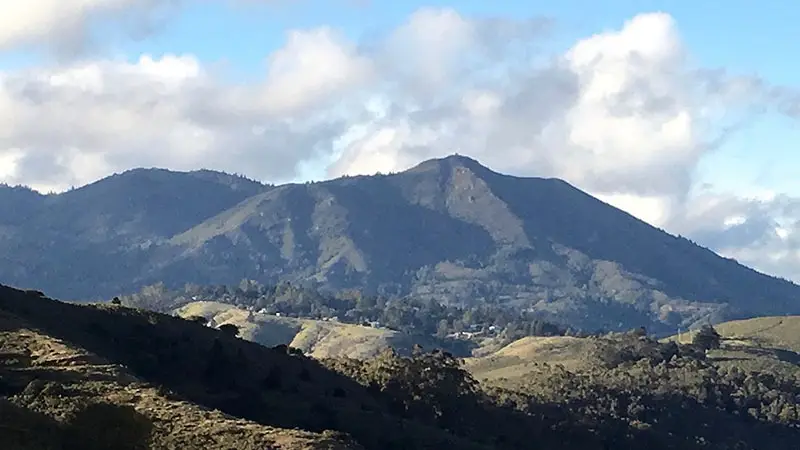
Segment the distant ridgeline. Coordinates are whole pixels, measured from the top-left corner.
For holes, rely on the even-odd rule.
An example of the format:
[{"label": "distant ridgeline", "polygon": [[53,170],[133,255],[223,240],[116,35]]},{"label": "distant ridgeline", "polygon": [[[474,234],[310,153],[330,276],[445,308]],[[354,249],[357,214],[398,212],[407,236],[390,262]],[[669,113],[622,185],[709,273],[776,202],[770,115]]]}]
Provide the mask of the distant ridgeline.
[{"label": "distant ridgeline", "polygon": [[[553,333],[533,318],[586,330],[623,331],[642,326],[659,335],[711,323],[754,317],[800,314],[800,286],[758,272],[681,237],[666,233],[558,179],[515,177],[493,171],[470,158],[456,155],[426,161],[395,175],[341,178],[315,183],[269,186],[233,175],[209,171],[177,172],[160,169],[133,169],[58,195],[42,195],[26,188],[0,188],[0,236],[0,271],[6,284],[39,289],[57,299],[91,301],[137,291],[160,281],[172,290],[187,283],[234,286],[243,278],[270,285],[280,282],[302,283],[327,293],[350,289],[393,299],[382,302],[374,298],[353,298],[344,306],[336,306],[342,295],[313,306],[298,300],[291,306],[308,315],[315,306],[321,315],[334,312],[347,321],[381,318],[398,325],[438,331],[440,321],[447,332],[506,321],[537,335]],[[245,289],[249,302],[261,301],[266,309],[271,303],[264,289]],[[408,297],[457,306],[439,312]],[[435,318],[410,312],[401,304],[410,302]],[[487,312],[477,305],[490,305]]]},{"label": "distant ridgeline", "polygon": [[322,320],[334,318],[340,322],[353,324],[376,323],[388,328],[412,334],[434,335],[441,338],[462,336],[499,335],[510,341],[527,336],[539,336],[588,335],[581,330],[569,329],[537,318],[525,311],[521,312],[496,304],[482,304],[467,306],[444,305],[434,300],[410,297],[396,298],[363,295],[358,291],[351,290],[328,294],[311,288],[288,283],[266,286],[250,280],[244,280],[237,286],[204,286],[188,284],[181,289],[171,290],[161,283],[144,287],[137,293],[119,296],[123,304],[161,312],[168,312],[193,301],[213,301],[231,304],[265,313]]}]

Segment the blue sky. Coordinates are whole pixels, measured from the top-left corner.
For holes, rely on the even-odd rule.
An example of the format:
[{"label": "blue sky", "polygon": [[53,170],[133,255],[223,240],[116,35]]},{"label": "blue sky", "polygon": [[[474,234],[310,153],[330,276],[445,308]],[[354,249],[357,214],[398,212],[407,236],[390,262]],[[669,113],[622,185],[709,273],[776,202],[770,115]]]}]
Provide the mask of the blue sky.
[{"label": "blue sky", "polygon": [[[308,0],[279,6],[265,5],[241,5],[236,7],[220,2],[190,3],[156,33],[145,39],[120,41],[117,49],[128,54],[186,52],[195,54],[205,61],[229,60],[245,72],[261,69],[261,61],[266,53],[282,44],[287,29],[306,28],[326,25],[344,30],[350,37],[357,38],[397,26],[420,7],[452,7],[467,15],[518,17],[546,16],[555,19],[555,48],[565,48],[577,39],[610,28],[618,28],[622,22],[639,13],[661,11],[667,12],[675,18],[682,34],[695,56],[706,65],[724,67],[743,73],[759,73],[777,83],[797,85],[800,81],[800,61],[791,57],[800,38],[800,29],[796,25],[800,17],[800,3],[786,2],[766,2],[754,7],[753,2],[744,0],[730,1],[713,0],[697,2],[687,0],[659,1],[611,0],[604,2],[589,2],[581,0],[563,0],[559,2],[466,0],[453,2],[429,1],[363,2],[372,4],[352,6],[360,0]],[[30,64],[41,59],[26,52],[5,53],[1,59],[4,67]]]},{"label": "blue sky", "polygon": [[754,7],[753,2],[742,0],[726,2],[719,0],[696,2],[687,0],[657,1],[612,0],[604,2],[589,2],[581,0],[565,0],[558,2],[543,2],[466,0],[455,2],[420,2],[414,1],[378,2],[373,0],[369,6],[345,6],[347,1],[312,0],[281,6],[247,6],[233,7],[219,3],[193,3],[154,37],[137,42],[127,42],[123,49],[130,53],[191,52],[208,61],[228,59],[245,70],[259,70],[263,56],[281,45],[286,29],[318,27],[325,25],[344,30],[351,37],[358,38],[395,27],[407,19],[410,14],[422,7],[452,7],[467,15],[518,17],[546,16],[555,19],[555,49],[568,47],[577,39],[608,29],[620,27],[621,23],[639,13],[662,11],[667,12],[675,18],[682,34],[692,52],[704,65],[722,67],[742,73],[759,73],[777,83],[800,85],[800,60],[791,57],[796,51],[796,42],[800,41],[800,29],[796,26],[800,17],[800,3],[786,2],[772,2],[773,7]]},{"label": "blue sky", "polygon": [[[158,33],[144,40],[121,42],[114,52],[134,57],[140,54],[191,53],[208,63],[225,62],[228,74],[235,79],[256,79],[264,73],[266,55],[283,45],[287,29],[330,26],[341,30],[356,41],[395,27],[420,7],[455,7],[461,14],[515,17],[547,16],[554,20],[554,28],[546,48],[556,52],[564,51],[577,40],[602,31],[619,28],[625,20],[644,12],[665,11],[675,18],[680,32],[697,64],[707,67],[722,68],[743,75],[756,74],[774,83],[800,88],[800,58],[794,58],[800,37],[800,2],[768,2],[757,7],[750,1],[654,1],[614,0],[603,2],[568,0],[558,2],[465,0],[459,2],[419,1],[372,2],[367,6],[349,6],[347,1],[316,0],[280,6],[247,6],[233,7],[219,3],[193,3]],[[760,118],[739,131],[721,150],[705,159],[699,169],[704,179],[726,191],[744,192],[752,186],[800,194],[800,128],[796,122],[778,117]]]},{"label": "blue sky", "polygon": [[[723,68],[736,74],[761,76],[774,84],[800,88],[800,59],[792,57],[800,40],[800,2],[766,2],[755,7],[752,1],[618,0],[591,2],[583,0],[564,0],[559,2],[466,0],[454,2],[432,1],[410,1],[308,0],[302,1],[240,2],[239,6],[224,2],[187,2],[177,14],[144,39],[124,39],[117,31],[121,21],[95,24],[95,32],[101,45],[98,55],[136,60],[140,55],[191,54],[207,65],[220,65],[231,82],[259,80],[266,70],[265,57],[284,44],[287,30],[329,26],[342,31],[356,42],[394,28],[408,19],[413,12],[424,7],[451,7],[468,16],[528,17],[545,16],[553,19],[553,29],[543,46],[553,53],[563,52],[578,40],[600,32],[620,28],[625,21],[643,12],[665,11],[675,19],[680,33],[697,65],[708,68]],[[795,143],[800,142],[800,129],[797,122],[786,118],[769,116],[750,122],[713,154],[705,157],[698,169],[703,179],[726,191],[745,192],[753,187],[800,194],[800,154]],[[13,49],[0,53],[0,69],[16,69],[50,63],[47,54],[23,49]]]}]

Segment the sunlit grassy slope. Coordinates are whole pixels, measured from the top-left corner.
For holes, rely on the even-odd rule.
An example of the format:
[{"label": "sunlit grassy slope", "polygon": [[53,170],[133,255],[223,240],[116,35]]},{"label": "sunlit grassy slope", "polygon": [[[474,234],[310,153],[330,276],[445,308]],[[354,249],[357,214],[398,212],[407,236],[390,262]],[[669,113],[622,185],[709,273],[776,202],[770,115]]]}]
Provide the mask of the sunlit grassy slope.
[{"label": "sunlit grassy slope", "polygon": [[345,356],[356,358],[368,358],[374,356],[387,347],[393,347],[399,350],[408,350],[418,341],[405,334],[391,330],[336,322],[282,317],[243,310],[231,305],[214,302],[194,302],[180,308],[175,312],[182,317],[201,316],[211,319],[216,326],[228,323],[236,325],[240,330],[240,335],[244,338],[268,346],[284,344],[303,350],[306,354],[318,358]]},{"label": "sunlit grassy slope", "polygon": [[[800,376],[800,316],[777,316],[727,322],[714,326],[723,338],[721,348],[708,353],[708,358],[721,367],[737,367],[746,371],[760,370],[765,371],[778,371]],[[477,378],[491,380],[519,378],[532,372],[538,363],[559,364],[570,370],[586,370],[599,362],[590,355],[592,338],[556,337],[526,337],[494,351],[487,352],[481,356],[467,359],[465,364]],[[690,344],[697,331],[691,331],[663,339]]]}]

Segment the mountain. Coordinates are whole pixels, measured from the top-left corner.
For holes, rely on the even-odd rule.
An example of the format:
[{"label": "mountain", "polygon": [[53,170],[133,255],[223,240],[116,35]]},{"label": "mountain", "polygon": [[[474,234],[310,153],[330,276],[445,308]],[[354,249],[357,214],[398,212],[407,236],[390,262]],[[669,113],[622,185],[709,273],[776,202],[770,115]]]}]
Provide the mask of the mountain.
[{"label": "mountain", "polygon": [[206,170],[185,173],[158,169],[134,169],[61,194],[42,195],[21,187],[0,186],[0,208],[11,213],[0,220],[0,270],[3,280],[17,285],[40,286],[50,292],[69,298],[79,298],[114,292],[122,286],[119,280],[122,276],[134,283],[138,272],[148,264],[153,247],[158,247],[174,235],[234,206],[239,202],[270,187],[244,178]]},{"label": "mountain", "polygon": [[407,171],[389,175],[346,177],[324,182],[267,187],[233,176],[208,172],[179,173],[156,170],[134,170],[61,195],[38,198],[32,226],[18,226],[0,242],[0,251],[10,256],[0,262],[0,271],[8,284],[41,286],[47,293],[73,299],[107,297],[161,281],[172,286],[193,283],[235,284],[246,278],[268,283],[286,280],[333,290],[354,288],[389,296],[411,295],[456,304],[494,303],[539,314],[545,319],[586,329],[623,329],[644,325],[652,331],[669,332],[701,322],[800,312],[800,289],[796,284],[764,275],[684,239],[655,228],[557,179],[521,178],[496,173],[469,158],[456,155],[424,162]]}]

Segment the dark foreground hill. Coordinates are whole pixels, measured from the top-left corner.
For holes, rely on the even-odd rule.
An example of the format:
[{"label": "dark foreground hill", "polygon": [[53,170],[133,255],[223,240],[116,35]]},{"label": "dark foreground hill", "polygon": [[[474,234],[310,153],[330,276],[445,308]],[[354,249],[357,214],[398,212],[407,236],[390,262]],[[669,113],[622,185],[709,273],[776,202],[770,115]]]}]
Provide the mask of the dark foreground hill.
[{"label": "dark foreground hill", "polygon": [[496,303],[539,314],[542,318],[586,329],[621,329],[644,325],[655,331],[673,331],[700,321],[800,313],[800,288],[789,282],[766,276],[679,237],[671,236],[556,179],[520,178],[498,174],[463,156],[428,161],[399,174],[365,177],[349,177],[318,183],[265,187],[248,180],[211,172],[180,173],[149,170],[131,171],[64,194],[41,197],[9,188],[0,192],[0,208],[11,208],[27,220],[0,224],[0,272],[8,283],[39,286],[50,294],[70,299],[108,297],[161,281],[174,288],[185,283],[236,284],[244,277],[268,284],[287,279],[333,290],[349,288],[391,296],[413,295],[446,303]]},{"label": "dark foreground hill", "polygon": [[719,369],[691,346],[656,342],[635,333],[587,340],[603,363],[580,373],[544,363],[511,386],[482,386],[448,353],[420,351],[407,358],[386,353],[366,361],[339,359],[316,361],[283,347],[267,348],[185,319],[115,305],[75,305],[0,286],[0,439],[4,449],[285,449],[289,450],[404,449],[557,449],[561,450],[652,449],[779,450],[796,448],[800,423],[796,398],[800,393],[796,380],[778,374]]}]

